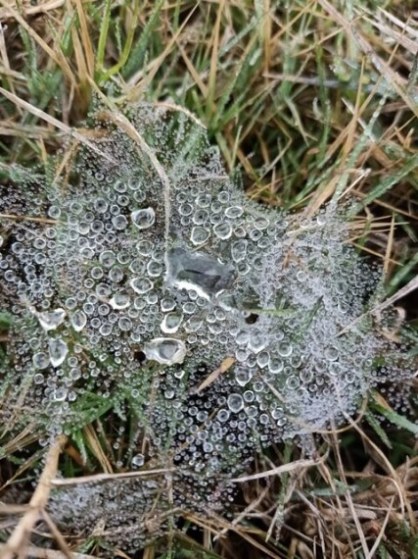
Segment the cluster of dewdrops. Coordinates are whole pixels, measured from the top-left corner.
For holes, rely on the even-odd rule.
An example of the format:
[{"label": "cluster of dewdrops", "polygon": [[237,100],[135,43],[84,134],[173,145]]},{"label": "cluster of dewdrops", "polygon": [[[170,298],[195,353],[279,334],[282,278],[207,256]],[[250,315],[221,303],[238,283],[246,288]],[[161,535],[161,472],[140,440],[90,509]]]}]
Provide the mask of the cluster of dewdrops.
[{"label": "cluster of dewdrops", "polygon": [[[122,392],[136,408],[140,431],[151,441],[146,452],[134,453],[130,467],[140,468],[164,454],[177,469],[176,476],[198,487],[204,503],[208,494],[219,500],[213,477],[238,469],[258,449],[284,439],[323,429],[356,411],[363,396],[374,383],[404,372],[390,343],[374,330],[371,317],[365,312],[379,279],[379,271],[364,263],[344,241],[346,234],[342,220],[332,205],[308,220],[266,208],[248,200],[224,170],[217,150],[209,146],[203,128],[182,113],[140,105],[126,114],[148,148],[117,127],[97,122],[101,132],[92,149],[84,147],[70,176],[28,180],[22,187],[6,188],[1,196],[1,242],[0,277],[3,308],[13,316],[8,352],[10,356],[3,382],[10,407],[2,412],[4,420],[19,405],[29,416],[44,417],[54,433],[77,420],[73,411],[89,392],[105,399]],[[186,506],[184,494],[174,493],[172,505]]]}]

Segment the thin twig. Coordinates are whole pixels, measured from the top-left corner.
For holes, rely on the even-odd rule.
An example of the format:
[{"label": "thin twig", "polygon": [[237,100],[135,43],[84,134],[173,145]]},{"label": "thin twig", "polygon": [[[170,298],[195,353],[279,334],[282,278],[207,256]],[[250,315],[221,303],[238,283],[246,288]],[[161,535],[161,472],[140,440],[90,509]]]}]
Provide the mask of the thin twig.
[{"label": "thin twig", "polygon": [[62,479],[57,478],[51,480],[51,485],[55,487],[62,487],[87,483],[92,483],[128,479],[133,479],[140,478],[152,475],[163,474],[175,471],[175,468],[161,468],[163,469],[147,470],[136,472],[128,472],[117,474],[110,474],[106,473],[94,475],[84,476]]},{"label": "thin twig", "polygon": [[285,473],[291,472],[295,470],[309,467],[316,466],[325,461],[327,457],[327,453],[319,459],[303,459],[292,462],[288,464],[284,464],[273,469],[258,473],[238,478],[231,479],[230,481],[234,483],[241,483],[258,479],[262,479],[267,477],[281,475]]},{"label": "thin twig", "polygon": [[[62,552],[57,550],[40,548],[36,546],[31,545],[27,547],[27,554],[32,557],[39,559],[67,559],[67,556]],[[99,559],[90,555],[79,553],[71,552],[72,559]],[[0,544],[0,555],[6,549],[7,545],[5,544]]]}]

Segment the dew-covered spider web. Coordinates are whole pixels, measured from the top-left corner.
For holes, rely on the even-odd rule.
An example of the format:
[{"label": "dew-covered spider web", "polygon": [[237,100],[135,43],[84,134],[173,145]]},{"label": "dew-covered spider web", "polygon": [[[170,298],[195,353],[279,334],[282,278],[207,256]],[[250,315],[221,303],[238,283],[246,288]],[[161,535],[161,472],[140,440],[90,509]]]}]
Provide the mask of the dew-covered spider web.
[{"label": "dew-covered spider web", "polygon": [[122,116],[100,108],[91,116],[89,144],[70,144],[64,158],[46,173],[35,172],[1,188],[1,307],[10,319],[6,356],[3,360],[1,422],[40,425],[50,437],[62,431],[70,434],[113,406],[136,419],[135,435],[121,456],[120,469],[135,470],[169,467],[170,474],[115,483],[90,483],[55,491],[49,508],[58,522],[90,533],[104,517],[103,537],[116,545],[123,541],[133,549],[148,539],[150,519],[160,518],[151,533],[163,533],[175,511],[191,509],[205,512],[224,510],[233,497],[234,486],[228,480],[244,471],[257,452],[281,441],[327,429],[354,415],[371,388],[382,382],[410,378],[410,370],[402,348],[376,327],[372,309],[376,303],[381,271],[365,261],[345,242],[348,234],[342,211],[332,204],[309,219],[251,202],[224,170],[219,151],[208,142],[205,129],[191,116],[172,107],[142,104],[125,110]]}]

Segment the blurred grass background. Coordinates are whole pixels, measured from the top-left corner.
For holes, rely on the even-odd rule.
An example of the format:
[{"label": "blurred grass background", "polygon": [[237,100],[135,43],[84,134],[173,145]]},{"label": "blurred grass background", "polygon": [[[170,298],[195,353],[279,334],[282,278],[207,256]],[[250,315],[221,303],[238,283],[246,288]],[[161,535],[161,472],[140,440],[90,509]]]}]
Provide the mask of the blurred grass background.
[{"label": "blurred grass background", "polygon": [[[51,156],[64,147],[66,138],[75,132],[89,136],[85,121],[94,96],[103,95],[119,108],[135,102],[174,103],[190,110],[206,125],[212,143],[219,146],[228,172],[237,176],[250,197],[263,203],[310,215],[334,196],[350,203],[350,242],[383,266],[387,296],[395,295],[406,285],[412,286],[398,302],[406,310],[403,319],[413,328],[418,325],[418,296],[412,289],[418,271],[418,146],[416,133],[418,110],[418,8],[413,1],[335,0],[224,0],[196,1],[174,0],[52,0],[24,1],[0,0],[0,180],[12,187],[21,174],[41,163],[47,171]],[[326,434],[318,445],[330,449],[327,460],[315,468],[290,471],[280,477],[249,482],[242,488],[242,513],[236,519],[209,519],[190,514],[168,538],[138,551],[138,558],[298,558],[418,558],[418,466],[415,424],[392,409],[382,393],[366,401],[359,420],[347,429]],[[65,468],[87,463],[90,472],[107,471],[108,462],[118,461],[107,450],[113,435],[107,407],[64,448]],[[18,479],[34,480],[44,451],[37,444],[39,434],[28,431],[10,438],[5,427],[1,442],[4,459],[0,464],[0,479],[3,489]],[[301,451],[290,442],[262,456],[257,465],[260,471],[301,458]],[[72,551],[100,557],[100,545],[94,540],[86,542],[69,543]],[[10,529],[11,513],[4,509],[0,531],[5,542]],[[29,555],[53,558],[49,551],[32,548]]]}]

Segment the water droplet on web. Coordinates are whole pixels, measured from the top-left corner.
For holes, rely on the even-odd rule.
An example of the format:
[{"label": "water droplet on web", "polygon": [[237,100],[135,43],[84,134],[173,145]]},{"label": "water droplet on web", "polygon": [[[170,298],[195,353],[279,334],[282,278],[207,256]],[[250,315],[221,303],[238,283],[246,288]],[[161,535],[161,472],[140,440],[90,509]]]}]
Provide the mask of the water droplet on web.
[{"label": "water droplet on web", "polygon": [[138,210],[131,212],[131,218],[133,223],[138,229],[142,230],[150,228],[154,224],[155,220],[155,212],[153,208],[149,207],[147,208]]},{"label": "water droplet on web", "polygon": [[284,366],[283,362],[280,358],[272,357],[271,357],[268,365],[269,371],[273,374],[277,374],[281,372],[283,370]]},{"label": "water droplet on web", "polygon": [[247,249],[248,241],[244,240],[243,238],[232,243],[231,250],[231,255],[233,259],[235,262],[239,262],[245,259],[247,254]]},{"label": "water droplet on web", "polygon": [[60,401],[58,402],[65,401],[66,397],[67,397],[68,391],[66,388],[62,387],[60,388],[58,388],[53,391],[52,398],[55,401]]},{"label": "water droplet on web", "polygon": [[125,216],[121,215],[117,215],[112,218],[112,223],[115,228],[119,231],[125,230],[128,225],[128,222]]},{"label": "water droplet on web", "polygon": [[49,350],[50,361],[53,367],[58,367],[64,362],[66,357],[68,353],[68,347],[65,341],[60,338],[52,338],[48,340]]},{"label": "water droplet on web", "polygon": [[173,338],[155,338],[144,345],[144,352],[147,358],[158,362],[165,365],[171,365],[177,363],[182,363],[186,354],[186,347],[183,341]]},{"label": "water droplet on web", "polygon": [[131,301],[129,296],[125,291],[121,291],[114,294],[114,296],[109,300],[109,304],[113,309],[117,310],[124,309],[130,306],[131,305]]},{"label": "water droplet on web", "polygon": [[204,243],[209,239],[210,235],[210,234],[209,230],[203,227],[199,226],[196,226],[192,228],[190,240],[195,245],[203,244]]},{"label": "water droplet on web", "polygon": [[137,468],[143,466],[145,460],[143,454],[138,454],[132,457],[132,466]]},{"label": "water droplet on web", "polygon": [[43,312],[37,313],[37,317],[42,328],[46,331],[54,330],[63,323],[64,319],[65,319],[66,313],[62,308],[59,308],[49,312]]},{"label": "water droplet on web", "polygon": [[87,321],[87,319],[86,315],[83,311],[79,310],[77,310],[71,315],[70,316],[70,320],[71,324],[75,331],[79,332],[83,330],[86,325]]},{"label": "water droplet on web", "polygon": [[263,351],[257,355],[257,363],[260,368],[262,368],[266,367],[269,362],[269,358],[270,358],[269,354],[267,351]]},{"label": "water droplet on web", "polygon": [[39,373],[38,373],[33,376],[34,383],[38,385],[43,384],[45,379],[43,374]]},{"label": "water droplet on web", "polygon": [[147,278],[132,278],[129,283],[132,288],[135,292],[139,294],[143,294],[149,291],[153,288],[153,282],[151,281]]},{"label": "water droplet on web", "polygon": [[163,267],[161,263],[154,261],[150,261],[147,266],[147,271],[149,276],[152,277],[159,277],[163,272]]},{"label": "water droplet on web", "polygon": [[251,379],[253,375],[252,374],[251,370],[248,368],[239,368],[237,367],[235,371],[235,378],[237,383],[241,386],[245,386]]},{"label": "water droplet on web", "polygon": [[235,205],[229,207],[225,209],[225,216],[231,219],[236,219],[242,216],[243,212],[243,208],[240,206]]},{"label": "water droplet on web", "polygon": [[284,342],[283,342],[279,344],[277,348],[278,353],[283,357],[287,357],[290,356],[293,350],[293,348],[291,344]]},{"label": "water droplet on web", "polygon": [[241,395],[236,393],[231,393],[228,397],[227,401],[228,407],[233,413],[237,413],[243,409],[244,407],[244,401]]},{"label": "water droplet on web", "polygon": [[329,347],[325,349],[325,358],[329,361],[335,361],[337,360],[339,356],[339,352],[337,348],[335,347]]},{"label": "water droplet on web", "polygon": [[217,414],[217,418],[221,423],[225,423],[229,419],[230,415],[230,413],[228,410],[224,409],[220,409]]},{"label": "water droplet on web", "polygon": [[230,224],[228,223],[220,223],[216,225],[215,225],[213,229],[214,234],[219,238],[222,240],[225,240],[231,237],[232,233],[232,228]]},{"label": "water droplet on web", "polygon": [[49,366],[50,362],[50,361],[46,353],[40,352],[39,352],[33,355],[33,363],[35,368],[38,369],[44,369]]},{"label": "water droplet on web", "polygon": [[166,280],[167,284],[181,289],[194,290],[202,297],[209,298],[222,290],[231,286],[234,278],[233,269],[229,265],[220,263],[216,258],[204,253],[190,253],[183,249],[177,248],[169,251],[167,257],[168,267]]},{"label": "water droplet on web", "polygon": [[264,334],[256,332],[250,336],[248,344],[248,348],[254,353],[258,353],[263,350],[267,346],[268,342],[268,339]]},{"label": "water droplet on web", "polygon": [[172,334],[177,332],[181,323],[183,319],[183,315],[181,313],[171,312],[165,315],[163,320],[161,324],[161,330],[165,333]]},{"label": "water droplet on web", "polygon": [[162,312],[166,312],[171,311],[175,308],[176,304],[174,298],[170,297],[165,297],[161,300],[160,304]]},{"label": "water droplet on web", "polygon": [[130,331],[132,327],[132,322],[129,318],[125,317],[121,317],[118,321],[118,325],[120,330],[124,332]]}]

